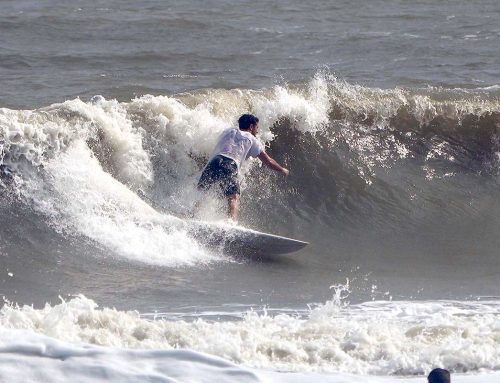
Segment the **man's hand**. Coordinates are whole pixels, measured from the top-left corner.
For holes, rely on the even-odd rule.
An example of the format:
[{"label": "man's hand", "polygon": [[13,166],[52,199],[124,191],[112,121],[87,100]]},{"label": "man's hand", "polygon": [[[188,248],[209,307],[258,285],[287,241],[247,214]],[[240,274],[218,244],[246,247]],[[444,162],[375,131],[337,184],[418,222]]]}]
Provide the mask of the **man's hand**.
[{"label": "man's hand", "polygon": [[276,171],[284,175],[285,177],[289,175],[289,170],[283,167],[279,164],[273,159],[265,152],[264,151],[259,154],[258,158],[267,166]]}]

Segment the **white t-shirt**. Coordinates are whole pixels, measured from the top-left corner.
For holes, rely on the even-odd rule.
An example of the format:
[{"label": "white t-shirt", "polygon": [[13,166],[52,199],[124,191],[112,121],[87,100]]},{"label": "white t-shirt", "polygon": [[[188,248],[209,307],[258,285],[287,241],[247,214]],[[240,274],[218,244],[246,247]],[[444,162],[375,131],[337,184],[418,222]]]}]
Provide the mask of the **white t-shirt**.
[{"label": "white t-shirt", "polygon": [[242,162],[249,157],[256,157],[264,151],[264,147],[262,143],[248,131],[244,131],[234,128],[228,128],[222,132],[217,143],[211,158],[220,155],[231,159],[235,161],[239,168]]}]

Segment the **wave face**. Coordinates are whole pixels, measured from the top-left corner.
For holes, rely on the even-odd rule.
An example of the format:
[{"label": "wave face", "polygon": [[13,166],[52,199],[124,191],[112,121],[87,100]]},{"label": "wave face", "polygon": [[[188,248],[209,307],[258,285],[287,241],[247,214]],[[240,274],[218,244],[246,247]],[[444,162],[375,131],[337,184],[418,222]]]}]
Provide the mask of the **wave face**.
[{"label": "wave face", "polygon": [[[498,180],[500,166],[499,129],[500,117],[498,88],[468,90],[431,88],[420,90],[367,88],[340,81],[328,73],[319,73],[308,84],[283,85],[261,90],[207,90],[170,96],[143,96],[125,103],[96,96],[87,102],[77,99],[34,110],[0,109],[2,188],[2,215],[14,225],[2,225],[3,251],[8,254],[6,268],[15,269],[15,275],[34,272],[17,261],[22,254],[43,264],[73,261],[76,268],[96,273],[99,262],[115,262],[131,272],[129,261],[138,267],[169,266],[182,286],[188,285],[185,266],[213,267],[215,275],[238,279],[239,272],[230,268],[234,260],[208,250],[188,236],[178,217],[190,213],[199,197],[195,188],[198,176],[221,130],[234,124],[241,112],[254,112],[261,120],[260,136],[270,154],[291,169],[292,174],[286,181],[259,166],[258,161],[248,162],[243,169],[242,225],[311,241],[303,264],[323,282],[305,295],[292,288],[289,299],[302,295],[304,300],[323,298],[325,286],[346,277],[359,279],[364,299],[372,296],[371,282],[406,298],[415,296],[451,298],[500,295],[494,272],[499,266],[497,257],[500,204]],[[225,202],[207,197],[197,215],[204,220],[218,220],[224,218]],[[199,270],[194,282],[203,292],[213,288]],[[295,282],[308,284],[311,275],[296,270]],[[74,276],[65,269],[60,277],[74,287]],[[8,289],[19,291],[7,278]],[[287,271],[278,275],[288,282]],[[380,280],[393,280],[388,287]],[[82,260],[90,254],[94,260]],[[458,288],[457,280],[466,281]]]}]

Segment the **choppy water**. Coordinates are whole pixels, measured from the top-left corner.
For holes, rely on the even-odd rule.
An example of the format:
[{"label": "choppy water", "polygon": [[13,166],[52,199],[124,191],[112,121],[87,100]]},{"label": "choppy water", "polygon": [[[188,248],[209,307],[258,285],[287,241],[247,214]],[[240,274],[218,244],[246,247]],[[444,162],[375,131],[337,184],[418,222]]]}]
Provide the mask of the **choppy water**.
[{"label": "choppy water", "polygon": [[146,1],[25,1],[4,1],[0,13],[0,74],[2,85],[0,102],[3,106],[24,107],[42,106],[76,97],[90,97],[96,94],[125,100],[148,93],[159,95],[203,88],[267,88],[282,78],[289,81],[308,81],[318,69],[327,66],[348,81],[371,86],[390,87],[424,87],[428,85],[451,87],[484,87],[498,84],[499,6],[495,0],[472,3],[464,1],[416,1],[408,4],[398,1],[315,1],[313,5],[299,1],[256,2],[250,1],[184,1],[180,2]]},{"label": "choppy water", "polygon": [[[36,310],[5,305],[0,314],[2,329],[27,329],[67,341],[88,342],[112,347],[189,348],[257,368],[381,375],[423,374],[437,364],[461,373],[497,371],[500,361],[498,336],[500,287],[499,233],[500,225],[500,91],[497,72],[500,6],[495,2],[417,2],[410,5],[391,1],[318,3],[314,6],[290,2],[246,3],[78,2],[20,2],[3,4],[0,16],[0,128],[1,162],[0,291],[10,302],[35,305]],[[248,262],[206,249],[186,232],[176,219],[190,211],[198,197],[195,188],[198,175],[221,130],[234,124],[239,114],[249,111],[258,115],[268,152],[292,171],[286,181],[251,162],[244,168],[241,225],[310,241],[312,245],[293,256],[262,262]],[[222,205],[209,198],[199,218],[220,221]],[[60,305],[58,296],[85,294]],[[347,297],[331,299],[335,291],[348,291]],[[93,301],[106,308],[96,312]],[[138,309],[142,316],[125,312]]]}]

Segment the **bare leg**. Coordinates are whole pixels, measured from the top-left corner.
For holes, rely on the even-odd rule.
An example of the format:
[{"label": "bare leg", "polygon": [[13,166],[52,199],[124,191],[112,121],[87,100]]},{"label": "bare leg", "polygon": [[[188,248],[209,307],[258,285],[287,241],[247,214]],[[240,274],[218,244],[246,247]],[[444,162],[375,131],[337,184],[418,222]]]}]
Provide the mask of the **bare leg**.
[{"label": "bare leg", "polygon": [[190,212],[189,212],[186,214],[188,218],[195,218],[200,210],[201,205],[200,200],[196,200],[198,201],[195,201],[194,205]]},{"label": "bare leg", "polygon": [[228,207],[229,213],[228,211],[229,216],[232,220],[237,221],[238,216],[239,208],[240,197],[239,194],[228,195]]}]

